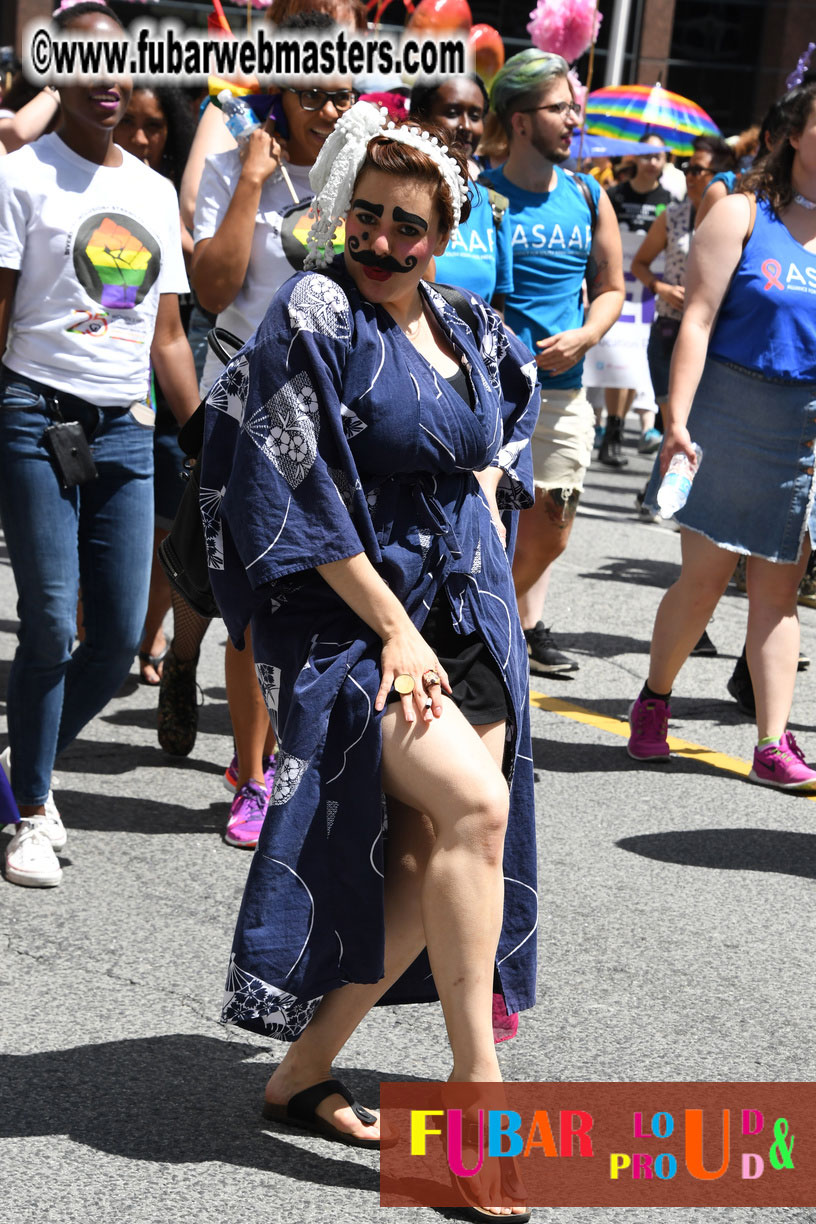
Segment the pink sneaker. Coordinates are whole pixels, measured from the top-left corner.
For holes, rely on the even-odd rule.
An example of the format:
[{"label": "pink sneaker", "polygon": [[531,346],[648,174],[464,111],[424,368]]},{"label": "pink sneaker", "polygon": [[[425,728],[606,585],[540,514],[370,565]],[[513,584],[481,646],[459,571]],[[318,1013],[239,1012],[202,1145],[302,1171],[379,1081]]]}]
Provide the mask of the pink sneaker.
[{"label": "pink sneaker", "polygon": [[[223,783],[226,789],[234,793],[237,789],[238,773],[238,759],[236,753],[223,774]],[[264,758],[265,782],[267,790],[271,795],[275,774],[275,754]]]},{"label": "pink sneaker", "polygon": [[816,771],[809,767],[791,732],[784,732],[778,743],[755,748],[752,768],[748,779],[763,785],[776,787],[781,789],[811,791],[816,790]]},{"label": "pink sneaker", "polygon": [[236,794],[230,808],[230,814],[225,833],[225,839],[228,844],[235,847],[253,849],[257,846],[258,838],[269,804],[269,793],[253,780],[249,780]]},{"label": "pink sneaker", "polygon": [[670,753],[667,734],[670,711],[668,703],[657,699],[644,700],[640,695],[630,707],[629,720],[631,732],[627,747],[628,754],[634,759],[645,761],[652,760],[656,761],[669,759]]}]

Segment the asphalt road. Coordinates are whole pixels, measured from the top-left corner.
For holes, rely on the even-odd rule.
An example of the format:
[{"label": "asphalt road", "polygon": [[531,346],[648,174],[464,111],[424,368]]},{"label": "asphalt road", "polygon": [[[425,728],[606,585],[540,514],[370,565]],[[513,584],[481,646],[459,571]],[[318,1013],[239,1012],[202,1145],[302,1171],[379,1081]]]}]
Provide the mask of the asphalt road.
[{"label": "asphalt road", "polygon": [[[62,887],[36,891],[0,882],[4,951],[0,961],[5,1043],[0,1080],[0,1135],[4,1171],[0,1219],[18,1224],[97,1222],[236,1224],[258,1220],[435,1222],[436,1212],[380,1209],[377,1157],[262,1124],[258,1100],[280,1048],[216,1023],[231,937],[249,857],[221,841],[229,801],[219,779],[231,753],[223,677],[223,627],[216,623],[206,640],[200,670],[204,699],[196,748],[184,762],[164,756],[155,738],[155,691],[136,685],[136,670],[118,697],[58,762],[58,800],[69,834]],[[554,577],[545,619],[581,664],[573,679],[534,685],[535,690],[590,712],[581,722],[565,711],[534,707],[541,915],[539,1005],[522,1017],[519,1037],[499,1048],[505,1078],[523,1080],[816,1080],[813,1017],[814,884],[816,853],[815,802],[750,786],[728,761],[750,762],[754,735],[724,690],[745,627],[746,597],[729,590],[710,629],[721,657],[688,662],[674,692],[672,733],[714,754],[693,753],[662,766],[638,766],[627,757],[620,722],[645,675],[649,635],[659,594],[676,572],[679,540],[670,529],[638,523],[632,498],[650,466],[630,448],[626,471],[593,470],[568,552]],[[379,1009],[344,1050],[337,1072],[371,1105],[383,1079],[445,1078],[448,1069],[439,1007]],[[673,1224],[720,1219],[736,1224],[816,1219],[815,1209],[674,1209]],[[0,693],[15,645],[14,587],[4,547],[0,559]],[[816,760],[816,664],[800,679],[791,726]],[[535,1219],[580,1224],[622,1220],[623,1209],[538,1210]],[[803,641],[816,657],[816,611],[804,608]],[[655,1212],[626,1209],[627,1222],[648,1224]]]}]

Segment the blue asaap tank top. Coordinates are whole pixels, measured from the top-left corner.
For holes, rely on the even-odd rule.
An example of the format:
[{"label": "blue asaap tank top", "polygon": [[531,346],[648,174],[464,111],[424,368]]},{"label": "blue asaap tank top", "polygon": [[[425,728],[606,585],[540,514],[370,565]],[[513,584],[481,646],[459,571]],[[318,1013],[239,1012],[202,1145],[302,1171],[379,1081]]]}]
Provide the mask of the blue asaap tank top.
[{"label": "blue asaap tank top", "polygon": [[768,378],[816,384],[816,252],[809,252],[795,240],[765,200],[758,201],[754,228],[721,309],[709,347],[710,355],[755,371]]}]

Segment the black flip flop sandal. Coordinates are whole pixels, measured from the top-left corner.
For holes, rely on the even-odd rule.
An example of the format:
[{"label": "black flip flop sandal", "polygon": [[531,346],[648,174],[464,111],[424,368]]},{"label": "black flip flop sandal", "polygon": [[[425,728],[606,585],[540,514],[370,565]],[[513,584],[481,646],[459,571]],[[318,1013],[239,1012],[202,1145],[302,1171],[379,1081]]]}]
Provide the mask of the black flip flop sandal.
[{"label": "black flip flop sandal", "polygon": [[323,1100],[334,1094],[340,1095],[352,1109],[357,1118],[367,1125],[374,1125],[378,1120],[376,1116],[356,1103],[351,1094],[339,1080],[329,1080],[317,1084],[296,1094],[284,1105],[265,1102],[262,1110],[264,1118],[286,1125],[298,1127],[336,1142],[355,1147],[380,1150],[380,1139],[364,1139],[343,1131],[317,1115],[316,1108]]},{"label": "black flip flop sandal", "polygon": [[[163,662],[169,650],[169,645],[166,645],[163,651],[156,655],[152,655],[147,652],[141,650],[137,652],[137,656],[140,666],[139,683],[149,687],[156,687],[160,686],[161,676],[158,669]],[[152,667],[158,676],[158,680],[154,682],[146,679],[142,669],[143,665],[148,665]]]}]

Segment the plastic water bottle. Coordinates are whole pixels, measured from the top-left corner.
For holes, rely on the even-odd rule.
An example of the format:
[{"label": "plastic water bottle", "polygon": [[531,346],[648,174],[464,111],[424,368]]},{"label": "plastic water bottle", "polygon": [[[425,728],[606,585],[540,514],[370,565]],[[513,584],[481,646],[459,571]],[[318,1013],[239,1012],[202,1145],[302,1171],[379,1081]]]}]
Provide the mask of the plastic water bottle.
[{"label": "plastic water bottle", "polygon": [[251,136],[261,125],[251,108],[240,98],[236,97],[229,90],[225,89],[218,94],[217,99],[219,105],[227,117],[226,126],[239,146]]},{"label": "plastic water bottle", "polygon": [[693,465],[686,454],[682,452],[676,454],[672,457],[667,471],[658,490],[656,500],[662,518],[669,519],[686,503],[693,480],[702,458],[702,449],[694,442],[693,446],[696,456],[696,461]]}]

